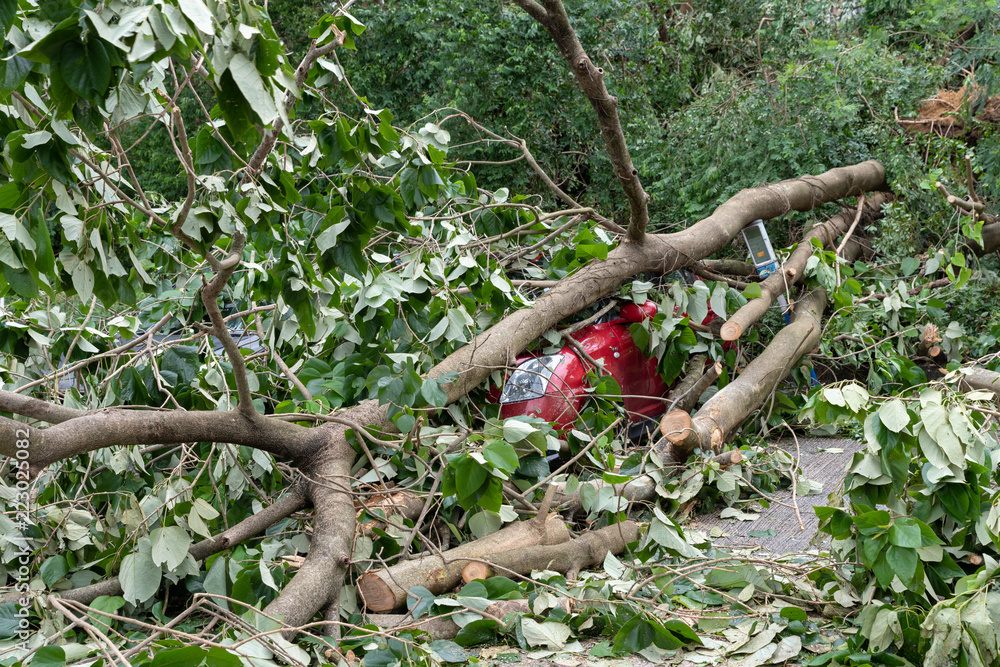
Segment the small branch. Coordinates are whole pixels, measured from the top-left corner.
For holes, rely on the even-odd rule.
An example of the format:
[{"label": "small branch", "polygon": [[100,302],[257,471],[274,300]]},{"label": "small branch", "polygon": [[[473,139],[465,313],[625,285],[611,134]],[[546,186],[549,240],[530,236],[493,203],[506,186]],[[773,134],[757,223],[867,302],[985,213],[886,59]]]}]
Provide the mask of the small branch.
[{"label": "small branch", "polygon": [[[202,250],[193,239],[184,232],[182,228],[189,214],[196,196],[196,188],[197,182],[193,159],[188,142],[185,126],[179,108],[175,107],[171,112],[172,126],[169,136],[176,155],[186,174],[187,192],[186,197],[176,216],[173,224],[170,229],[171,234],[187,246],[194,252],[205,257],[215,271],[219,271],[219,261],[212,255],[210,247]],[[173,131],[177,131],[177,140],[173,136]]]},{"label": "small branch", "polygon": [[591,316],[559,331],[563,335],[571,335],[577,332],[583,328],[595,322],[618,305],[618,301],[613,298],[610,302],[601,308]]},{"label": "small branch", "polygon": [[[520,138],[511,139],[500,136],[477,122],[470,115],[460,112],[461,117],[476,129],[494,139],[520,151],[532,170],[560,200],[572,207],[578,209],[584,208],[576,201],[558,186],[538,163],[529,149],[525,140]],[[610,231],[620,234],[625,234],[626,230],[616,223],[594,212],[592,216],[597,222]]]},{"label": "small branch", "polygon": [[863,193],[858,196],[856,205],[857,211],[854,219],[839,245],[837,246],[835,254],[840,257],[843,251],[858,225],[864,213],[864,207],[866,200],[865,196]]},{"label": "small branch", "polygon": [[[276,351],[271,349],[271,357],[279,368],[286,377],[300,392],[303,396],[305,401],[310,401],[314,398],[306,387],[297,377]],[[254,313],[255,325],[258,335],[262,342],[265,338],[265,334],[262,323],[260,311]]]},{"label": "small branch", "polygon": [[704,279],[719,282],[723,282],[734,288],[742,290],[748,287],[750,283],[741,282],[713,272],[706,268],[703,264],[699,262],[691,265],[691,270],[695,275]]},{"label": "small branch", "polygon": [[212,322],[212,334],[219,339],[233,368],[234,377],[237,387],[238,409],[247,416],[257,416],[252,400],[245,362],[225,322],[218,305],[219,295],[241,261],[245,238],[242,234],[236,233],[233,238],[233,242],[230,254],[220,263],[213,279],[205,285],[202,291],[202,301]]},{"label": "small branch", "polygon": [[[330,26],[335,36],[331,42],[321,47],[317,46],[314,39],[310,45],[309,49],[296,69],[295,74],[295,82],[297,87],[300,91],[305,84],[308,73],[316,60],[330,53],[343,44],[347,34],[340,32],[336,27]],[[274,121],[272,129],[266,134],[252,156],[244,171],[242,184],[246,184],[252,181],[259,173],[267,157],[272,150],[280,133],[284,126],[284,121],[280,117]],[[298,97],[290,90],[285,96],[285,108],[286,114],[292,109]]]}]

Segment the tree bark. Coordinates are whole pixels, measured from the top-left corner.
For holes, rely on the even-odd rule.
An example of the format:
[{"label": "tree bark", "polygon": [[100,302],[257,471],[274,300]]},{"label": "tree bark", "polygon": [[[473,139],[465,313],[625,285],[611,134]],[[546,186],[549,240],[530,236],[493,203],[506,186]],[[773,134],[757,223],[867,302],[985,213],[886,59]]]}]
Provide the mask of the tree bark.
[{"label": "tree bark", "polygon": [[[847,209],[824,223],[815,226],[805,234],[791,255],[780,268],[760,283],[762,296],[751,299],[731,316],[721,329],[721,337],[727,341],[736,340],[765,314],[778,297],[787,292],[792,286],[801,282],[808,261],[816,249],[811,240],[818,239],[828,251],[834,249],[837,238],[846,233],[856,215],[856,210]],[[886,194],[878,193],[869,198],[861,215],[868,217],[868,221],[876,219],[880,215],[881,207],[889,198]],[[848,242],[844,249],[844,255],[850,262],[860,254],[861,246],[855,242]]]},{"label": "tree bark", "polygon": [[702,259],[698,263],[710,272],[720,274],[750,278],[754,278],[758,275],[754,265],[746,262],[730,259]]},{"label": "tree bark", "polygon": [[960,376],[962,384],[968,385],[971,389],[992,391],[1000,400],[1000,373],[979,367],[973,367],[964,369]]},{"label": "tree bark", "polygon": [[455,587],[461,580],[461,572],[471,559],[486,559],[499,552],[540,544],[562,544],[570,539],[569,531],[559,515],[552,515],[543,523],[534,520],[515,522],[492,534],[441,553],[399,563],[388,568],[365,572],[358,580],[358,589],[366,608],[376,612],[387,612],[405,606],[407,591],[414,586],[422,586],[436,594],[443,593]]},{"label": "tree bark", "polygon": [[484,579],[494,575],[507,576],[511,573],[526,575],[535,570],[551,570],[566,574],[568,579],[574,580],[580,570],[602,563],[608,553],[617,554],[622,552],[627,544],[638,540],[639,526],[632,520],[587,533],[564,544],[531,546],[491,555],[483,559],[488,566],[481,562],[469,563],[462,571],[462,578],[466,583],[476,579]]},{"label": "tree bark", "polygon": [[661,420],[661,430],[665,435],[655,448],[671,458],[680,461],[686,460],[695,448],[717,451],[729,434],[762,405],[768,396],[802,356],[813,349],[818,342],[821,332],[820,322],[826,303],[826,290],[817,289],[798,300],[795,304],[791,323],[780,331],[760,355],[755,358],[737,378],[713,396],[693,417],[682,411],[668,412]]},{"label": "tree bark", "polygon": [[367,504],[355,499],[354,504],[358,517],[363,510],[374,516],[376,511],[382,511],[386,518],[382,520],[371,521],[360,525],[361,534],[371,535],[376,528],[384,530],[387,524],[402,525],[399,519],[407,519],[414,520],[418,518],[423,509],[426,499],[405,491],[392,491],[387,493],[379,494],[371,497]]},{"label": "tree bark", "polygon": [[614,172],[626,194],[630,210],[630,220],[627,231],[629,241],[642,242],[649,219],[648,208],[649,197],[643,189],[638,173],[631,160],[617,110],[617,98],[610,95],[604,83],[604,70],[594,65],[573,30],[561,0],[542,0],[542,6],[533,0],[514,0],[518,5],[545,27],[568,62],[579,86],[595,111],[606,150],[611,160]]},{"label": "tree bark", "polygon": [[721,364],[717,362],[706,367],[707,356],[703,354],[693,356],[688,364],[688,372],[667,396],[670,401],[668,411],[673,409],[689,411],[696,405],[699,398],[718,378],[722,370]]}]

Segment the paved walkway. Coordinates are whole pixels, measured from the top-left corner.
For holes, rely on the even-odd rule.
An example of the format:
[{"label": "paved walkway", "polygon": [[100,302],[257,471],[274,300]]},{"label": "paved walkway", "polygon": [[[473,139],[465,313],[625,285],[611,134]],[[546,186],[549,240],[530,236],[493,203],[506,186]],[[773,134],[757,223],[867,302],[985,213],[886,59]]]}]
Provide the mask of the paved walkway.
[{"label": "paved walkway", "polygon": [[[775,555],[805,551],[810,548],[810,542],[817,533],[818,520],[812,507],[829,505],[828,496],[838,490],[854,453],[863,448],[862,444],[852,440],[836,438],[799,438],[798,444],[801,454],[800,467],[806,478],[823,484],[820,493],[812,495],[797,495],[796,502],[802,522],[801,528],[793,505],[791,489],[782,489],[772,496],[775,501],[767,509],[755,502],[743,506],[743,514],[757,517],[751,520],[736,518],[720,518],[724,508],[718,508],[714,513],[694,516],[688,526],[711,535],[714,529],[713,543],[722,548],[758,548]],[[779,444],[795,456],[795,441],[784,441]]]}]

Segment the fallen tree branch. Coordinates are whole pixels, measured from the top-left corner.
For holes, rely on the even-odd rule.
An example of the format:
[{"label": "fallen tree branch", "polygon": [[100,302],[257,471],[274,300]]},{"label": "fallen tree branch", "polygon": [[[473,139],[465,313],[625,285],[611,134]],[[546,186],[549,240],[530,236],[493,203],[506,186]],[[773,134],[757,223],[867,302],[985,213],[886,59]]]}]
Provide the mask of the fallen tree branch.
[{"label": "fallen tree branch", "polygon": [[1000,223],[995,216],[985,212],[985,206],[982,202],[971,200],[974,193],[970,193],[970,200],[963,199],[952,195],[942,183],[936,181],[935,186],[942,194],[950,205],[962,214],[971,215],[974,221],[981,219],[984,223],[981,232],[982,244],[968,237],[963,237],[963,243],[975,253],[978,257],[1000,250]]},{"label": "fallen tree branch", "polygon": [[477,579],[486,579],[495,574],[505,576],[511,573],[526,575],[535,570],[551,570],[565,574],[568,580],[574,580],[579,571],[603,562],[608,553],[620,554],[627,544],[638,539],[639,525],[633,521],[627,521],[587,533],[563,544],[530,546],[492,555],[478,561],[468,563],[462,570],[462,580],[467,583]]},{"label": "fallen tree branch", "polygon": [[718,361],[706,367],[707,355],[700,354],[692,357],[688,364],[688,370],[685,376],[674,388],[667,397],[671,402],[666,411],[669,412],[675,409],[689,411],[696,405],[698,400],[705,390],[715,382],[722,371],[722,366]]},{"label": "fallen tree branch", "polygon": [[677,410],[666,413],[661,421],[661,431],[665,436],[654,448],[664,453],[664,457],[684,462],[697,447],[704,451],[717,451],[732,431],[754,412],[787,374],[795,362],[817,345],[821,332],[820,320],[826,304],[826,290],[817,289],[796,301],[791,323],[779,331],[770,344],[746,368],[740,375],[712,397],[693,417],[686,412]]},{"label": "fallen tree branch", "polygon": [[405,606],[407,591],[414,586],[422,586],[436,594],[443,593],[455,587],[461,579],[462,571],[471,559],[482,559],[490,557],[499,552],[540,544],[562,544],[570,539],[569,531],[559,515],[553,515],[542,524],[541,529],[532,521],[521,521],[510,524],[497,532],[437,554],[402,562],[387,568],[365,572],[358,579],[358,590],[366,608],[376,612],[385,612]]},{"label": "fallen tree branch", "polygon": [[[791,287],[802,281],[808,260],[816,249],[811,240],[819,240],[825,249],[833,249],[835,240],[841,235],[853,230],[852,219],[860,220],[863,204],[856,213],[847,209],[824,223],[815,226],[805,234],[791,255],[780,268],[760,283],[761,296],[751,299],[731,316],[721,329],[721,337],[728,342],[736,340],[766,313],[773,303]],[[853,243],[845,236],[844,242],[837,249],[838,253],[843,252],[843,256],[849,260],[857,257],[861,250],[860,244]],[[868,201],[871,219],[878,215],[882,205],[888,201],[888,195],[875,194]]]},{"label": "fallen tree branch", "polygon": [[755,266],[749,263],[737,260],[729,259],[703,259],[696,263],[706,270],[713,273],[730,275],[744,277],[753,281],[759,277]]},{"label": "fallen tree branch", "polygon": [[793,210],[810,210],[820,204],[878,189],[884,183],[884,169],[877,161],[869,161],[858,165],[834,169],[817,176],[809,176],[742,191],[718,207],[711,216],[679,232],[665,235],[647,234],[643,243],[623,243],[610,252],[607,259],[591,262],[539,297],[531,307],[514,312],[439,363],[428,374],[431,378],[455,372],[457,379],[443,386],[451,403],[483,383],[492,371],[512,365],[517,356],[547,330],[616,289],[626,279],[644,272],[669,273],[723,248],[747,224],[757,219],[769,219]]}]

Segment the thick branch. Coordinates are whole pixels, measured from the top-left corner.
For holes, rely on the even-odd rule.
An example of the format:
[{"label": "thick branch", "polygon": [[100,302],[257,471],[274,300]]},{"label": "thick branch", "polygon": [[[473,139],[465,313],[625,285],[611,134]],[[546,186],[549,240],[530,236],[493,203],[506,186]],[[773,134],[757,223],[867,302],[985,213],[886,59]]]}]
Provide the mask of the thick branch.
[{"label": "thick branch", "polygon": [[466,583],[475,579],[485,579],[493,575],[508,576],[512,572],[523,576],[534,570],[551,570],[566,574],[568,579],[573,580],[580,571],[603,562],[609,552],[616,555],[622,552],[627,544],[638,539],[639,525],[632,521],[627,521],[590,532],[563,544],[529,546],[491,555],[478,562],[469,563],[462,571],[462,578]]},{"label": "thick branch", "polygon": [[211,441],[250,446],[292,460],[302,459],[318,449],[324,435],[319,429],[311,429],[274,419],[252,418],[236,411],[224,412],[151,411],[141,410],[105,409],[89,413],[44,429],[26,426],[22,423],[0,417],[0,455],[15,456],[18,430],[27,430],[29,443],[29,462],[33,471],[37,472],[53,462],[107,447]]},{"label": "thick branch", "polygon": [[[351,493],[351,470],[356,454],[347,439],[348,427],[341,423],[329,423],[316,429],[324,433],[328,443],[300,470],[310,480],[309,497],[314,507],[313,534],[309,553],[300,569],[279,595],[264,611],[269,615],[282,618],[287,627],[299,627],[310,621],[317,612],[331,605],[338,605],[340,592],[351,561],[356,522],[355,509]],[[394,430],[384,407],[372,399],[352,408],[341,415],[352,421],[384,430]]]},{"label": "thick branch", "polygon": [[718,378],[722,370],[722,365],[718,361],[706,367],[707,355],[700,354],[692,357],[688,365],[688,371],[681,381],[677,384],[668,396],[671,401],[668,411],[675,409],[685,411],[689,411],[695,407],[699,398]]},{"label": "thick branch", "polygon": [[389,568],[365,572],[358,580],[358,590],[367,608],[377,612],[387,612],[403,606],[406,600],[407,591],[414,586],[424,586],[433,593],[438,594],[448,591],[460,582],[463,569],[471,559],[481,560],[495,558],[497,554],[517,548],[545,544],[562,545],[571,538],[565,524],[558,515],[554,515],[543,523],[532,521],[515,522],[496,532],[441,553],[399,563]]},{"label": "thick branch", "polygon": [[[817,249],[811,241],[817,238],[828,251],[834,249],[836,239],[847,232],[856,215],[854,210],[847,209],[823,223],[815,226],[806,233],[795,249],[779,270],[773,273],[760,283],[762,295],[750,300],[730,317],[721,330],[721,337],[728,341],[736,340],[766,313],[775,300],[803,279],[807,262]],[[879,193],[872,196],[864,209],[870,220],[874,219],[881,213],[881,207],[888,199],[887,195]],[[862,248],[855,242],[848,242],[844,249],[844,255],[849,261],[858,256]]]},{"label": "thick branch", "polygon": [[636,169],[631,160],[617,111],[617,99],[609,95],[604,83],[604,72],[602,68],[595,67],[579,41],[570,23],[561,0],[544,0],[544,9],[532,0],[515,0],[516,3],[546,28],[569,63],[580,87],[590,102],[597,116],[603,140],[617,177],[625,192],[630,208],[630,220],[627,231],[629,239],[637,242],[643,240],[649,218],[648,209],[649,196],[644,192]]},{"label": "thick branch", "polygon": [[965,384],[977,390],[985,390],[993,392],[1000,399],[1000,373],[979,367],[964,368],[959,376],[963,384]]},{"label": "thick branch", "polygon": [[86,410],[70,408],[5,390],[0,390],[0,412],[8,412],[52,424],[56,424],[79,417],[87,413]]},{"label": "thick branch", "polygon": [[762,353],[755,358],[737,378],[713,396],[693,417],[682,411],[668,412],[661,420],[661,429],[665,437],[655,446],[674,460],[683,461],[697,448],[717,451],[732,431],[758,409],[800,358],[814,348],[819,340],[821,332],[820,320],[826,304],[825,290],[817,289],[796,301],[791,323],[780,331]]}]

